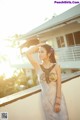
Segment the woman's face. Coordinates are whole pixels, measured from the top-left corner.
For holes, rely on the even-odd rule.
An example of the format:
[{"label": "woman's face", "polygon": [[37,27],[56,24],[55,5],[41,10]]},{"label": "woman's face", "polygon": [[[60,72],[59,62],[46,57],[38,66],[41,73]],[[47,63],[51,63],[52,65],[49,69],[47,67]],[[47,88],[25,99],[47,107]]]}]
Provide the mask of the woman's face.
[{"label": "woman's face", "polygon": [[40,46],[38,53],[39,58],[42,60],[48,59],[49,58],[47,52],[45,48],[41,47]]}]

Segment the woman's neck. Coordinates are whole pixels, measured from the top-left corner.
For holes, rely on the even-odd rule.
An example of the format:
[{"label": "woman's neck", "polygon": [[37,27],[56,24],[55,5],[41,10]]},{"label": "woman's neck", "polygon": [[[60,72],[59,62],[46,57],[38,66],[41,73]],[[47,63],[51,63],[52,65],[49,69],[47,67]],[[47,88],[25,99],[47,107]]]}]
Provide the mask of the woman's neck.
[{"label": "woman's neck", "polygon": [[50,62],[50,60],[47,60],[47,59],[43,61],[43,63],[44,67],[49,68],[53,63]]}]

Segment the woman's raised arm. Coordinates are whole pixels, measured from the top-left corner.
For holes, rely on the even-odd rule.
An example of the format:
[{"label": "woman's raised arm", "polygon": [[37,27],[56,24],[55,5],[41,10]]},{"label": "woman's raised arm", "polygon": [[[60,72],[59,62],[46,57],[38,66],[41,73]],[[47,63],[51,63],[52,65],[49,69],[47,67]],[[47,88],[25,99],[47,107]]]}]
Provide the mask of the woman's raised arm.
[{"label": "woman's raised arm", "polygon": [[36,71],[37,72],[40,68],[40,66],[37,60],[34,59],[33,54],[38,52],[40,46],[44,44],[45,43],[40,43],[40,44],[33,46],[32,46],[29,48],[28,49],[25,53],[28,59],[33,66]]}]

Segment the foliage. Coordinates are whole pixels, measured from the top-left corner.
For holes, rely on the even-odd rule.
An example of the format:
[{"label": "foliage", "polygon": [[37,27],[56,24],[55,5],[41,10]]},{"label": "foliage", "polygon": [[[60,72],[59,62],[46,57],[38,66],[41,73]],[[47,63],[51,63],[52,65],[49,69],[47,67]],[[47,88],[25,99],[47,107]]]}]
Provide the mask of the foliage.
[{"label": "foliage", "polygon": [[27,89],[31,87],[36,86],[38,84],[37,81],[37,77],[34,70],[32,70],[32,76],[30,76],[30,77],[25,74],[25,70],[23,69],[19,70],[16,70],[11,78],[9,78],[5,79],[5,75],[0,76],[0,98],[4,97],[8,95],[10,95],[14,93],[18,92],[22,90]]}]

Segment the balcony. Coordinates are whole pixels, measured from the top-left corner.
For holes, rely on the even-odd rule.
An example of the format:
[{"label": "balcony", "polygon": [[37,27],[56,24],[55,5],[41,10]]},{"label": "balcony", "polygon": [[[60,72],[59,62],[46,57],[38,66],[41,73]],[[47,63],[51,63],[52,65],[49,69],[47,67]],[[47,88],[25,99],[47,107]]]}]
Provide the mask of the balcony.
[{"label": "balcony", "polygon": [[[41,91],[40,86],[36,86],[36,87],[31,88],[27,90],[22,91],[6,97],[1,98],[0,101],[0,112],[8,112],[8,116],[9,120],[45,120],[44,114],[42,109],[40,97]],[[66,101],[69,115],[69,119],[72,120],[80,120],[80,103],[79,105],[80,99],[80,91],[79,93],[80,87],[80,74],[76,74],[76,75],[70,77],[70,76],[65,79],[67,80],[62,81],[62,90],[64,94]]]},{"label": "balcony", "polygon": [[58,56],[59,56],[58,61],[60,64],[62,68],[80,68],[80,44],[79,46],[75,46],[69,47],[60,48],[56,49],[56,52]]}]

